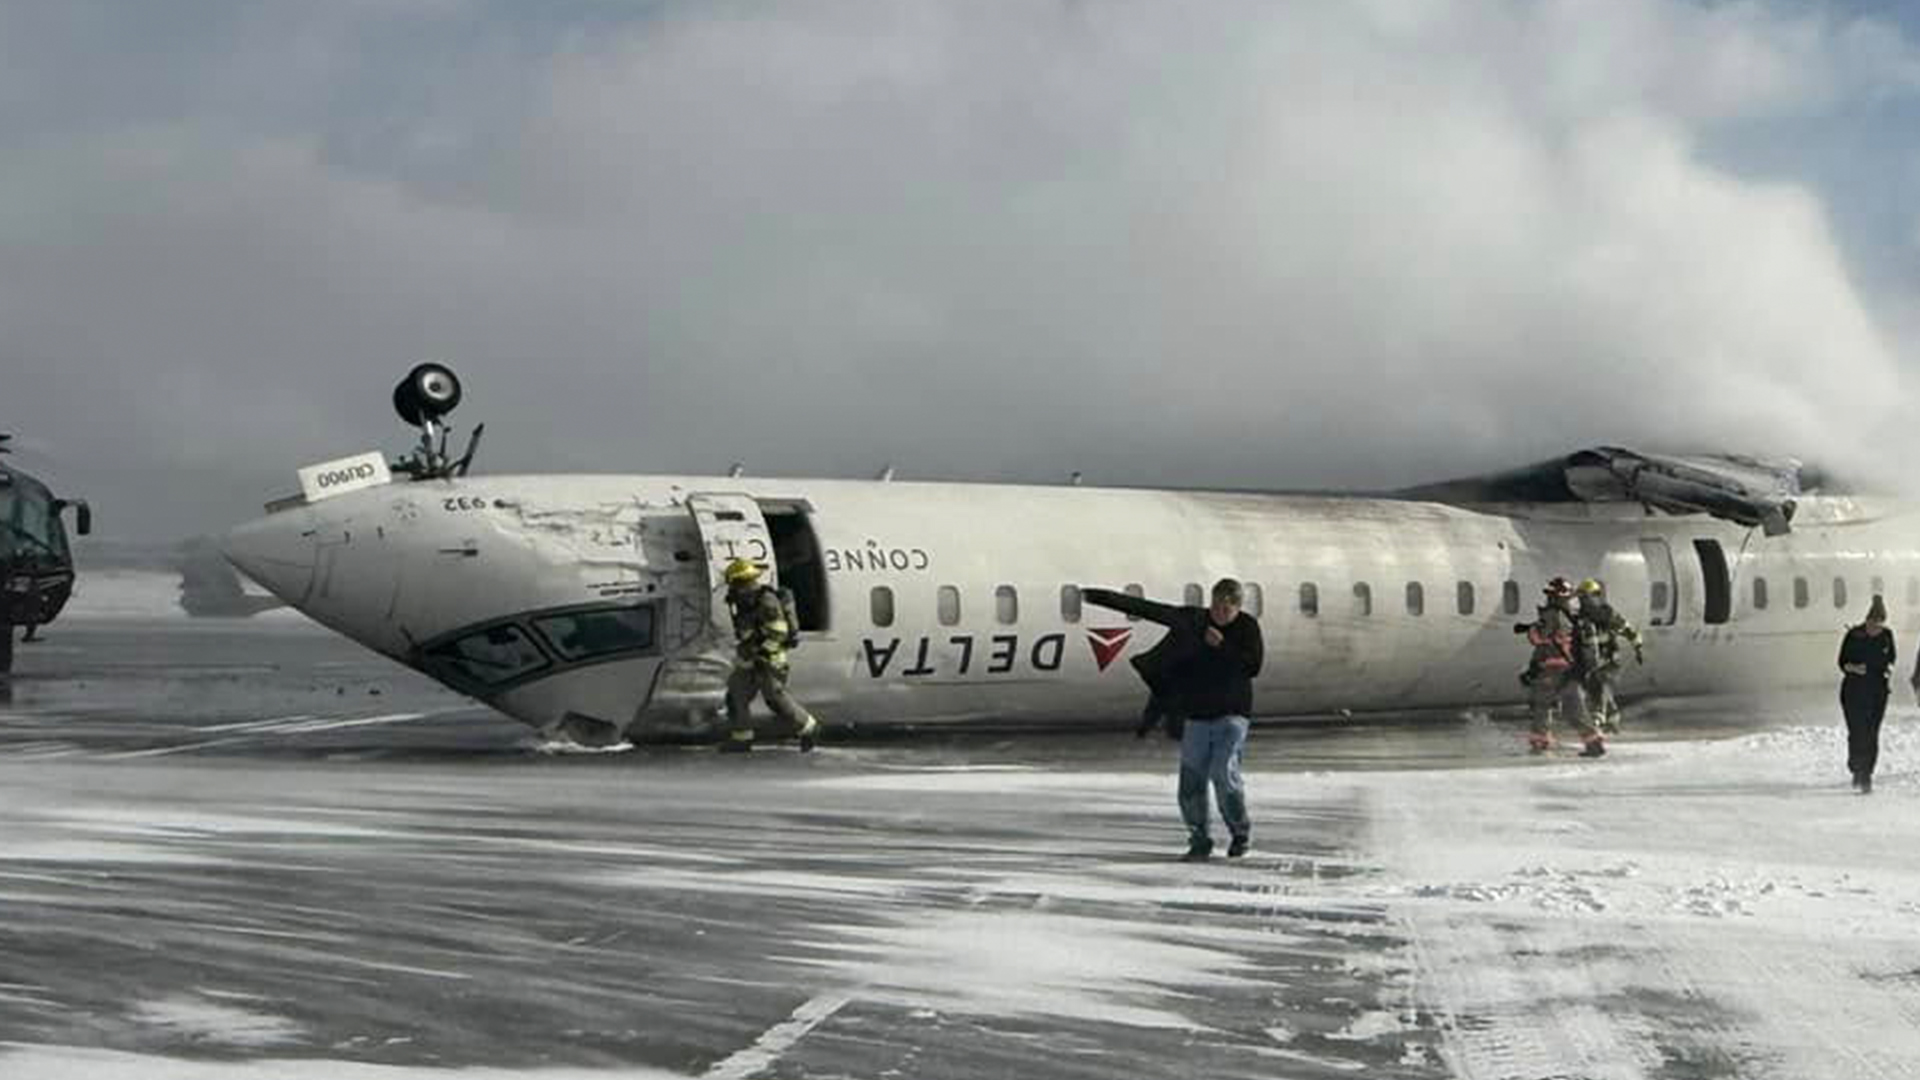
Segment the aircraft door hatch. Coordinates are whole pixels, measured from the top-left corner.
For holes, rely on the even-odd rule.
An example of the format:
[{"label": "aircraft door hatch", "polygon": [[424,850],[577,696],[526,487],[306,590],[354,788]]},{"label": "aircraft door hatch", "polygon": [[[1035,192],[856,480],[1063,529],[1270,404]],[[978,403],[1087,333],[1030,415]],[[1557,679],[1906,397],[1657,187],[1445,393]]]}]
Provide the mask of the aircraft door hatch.
[{"label": "aircraft door hatch", "polygon": [[1664,539],[1641,539],[1640,546],[1647,565],[1648,585],[1648,626],[1672,626],[1676,620],[1678,607],[1677,582],[1670,548]]},{"label": "aircraft door hatch", "polygon": [[725,568],[734,559],[743,558],[765,567],[765,584],[779,586],[779,569],[776,562],[771,533],[759,504],[750,496],[737,493],[701,493],[687,496],[686,503],[706,552],[711,617],[717,627],[720,622],[718,616],[725,608]]},{"label": "aircraft door hatch", "polygon": [[1731,613],[1731,581],[1727,559],[1719,542],[1715,540],[1694,540],[1693,544],[1700,562],[1704,586],[1704,622],[1710,625],[1723,624],[1729,620]]},{"label": "aircraft door hatch", "polygon": [[769,529],[776,559],[780,568],[780,584],[792,592],[800,632],[822,632],[830,629],[827,576],[811,517],[811,506],[803,502],[768,501],[760,505]]}]

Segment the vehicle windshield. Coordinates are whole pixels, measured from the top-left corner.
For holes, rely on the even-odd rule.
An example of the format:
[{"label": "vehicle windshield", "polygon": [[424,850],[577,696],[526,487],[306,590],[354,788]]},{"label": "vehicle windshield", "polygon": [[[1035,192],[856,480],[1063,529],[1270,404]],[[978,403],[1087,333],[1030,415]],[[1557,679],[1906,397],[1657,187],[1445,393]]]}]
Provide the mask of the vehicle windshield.
[{"label": "vehicle windshield", "polygon": [[70,557],[65,530],[55,509],[51,493],[41,484],[16,474],[8,484],[0,484],[0,556],[27,559],[49,559],[65,563]]}]

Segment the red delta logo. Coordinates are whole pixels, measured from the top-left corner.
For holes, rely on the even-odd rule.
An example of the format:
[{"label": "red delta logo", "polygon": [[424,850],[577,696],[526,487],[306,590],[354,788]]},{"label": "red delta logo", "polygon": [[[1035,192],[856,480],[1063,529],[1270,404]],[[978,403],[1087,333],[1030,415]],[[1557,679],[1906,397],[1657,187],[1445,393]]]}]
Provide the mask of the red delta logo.
[{"label": "red delta logo", "polygon": [[1119,628],[1088,628],[1086,632],[1091,649],[1099,670],[1103,672],[1124,652],[1130,643],[1132,627],[1121,627]]}]

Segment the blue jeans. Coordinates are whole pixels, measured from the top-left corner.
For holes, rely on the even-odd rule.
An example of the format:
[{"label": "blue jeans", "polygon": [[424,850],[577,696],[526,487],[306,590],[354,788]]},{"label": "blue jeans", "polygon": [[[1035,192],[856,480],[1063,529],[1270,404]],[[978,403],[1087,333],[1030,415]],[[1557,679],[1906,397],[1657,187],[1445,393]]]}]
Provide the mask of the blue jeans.
[{"label": "blue jeans", "polygon": [[1188,720],[1181,741],[1178,802],[1192,844],[1210,847],[1207,787],[1211,781],[1222,817],[1232,837],[1247,837],[1250,831],[1241,766],[1249,728],[1248,718],[1231,716],[1208,720]]}]

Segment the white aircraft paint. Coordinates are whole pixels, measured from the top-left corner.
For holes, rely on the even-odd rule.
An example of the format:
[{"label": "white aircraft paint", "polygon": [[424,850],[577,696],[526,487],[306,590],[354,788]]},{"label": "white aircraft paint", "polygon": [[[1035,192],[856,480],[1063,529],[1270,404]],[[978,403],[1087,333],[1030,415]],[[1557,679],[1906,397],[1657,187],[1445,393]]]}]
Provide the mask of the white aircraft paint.
[{"label": "white aircraft paint", "polygon": [[737,554],[763,560],[801,597],[805,643],[794,653],[794,692],[829,723],[1114,722],[1137,715],[1144,689],[1124,660],[1157,641],[1162,628],[1073,602],[1076,586],[1134,587],[1153,599],[1194,602],[1212,580],[1233,575],[1252,585],[1269,652],[1255,695],[1262,717],[1463,709],[1520,703],[1527,648],[1511,624],[1532,619],[1546,578],[1602,578],[1615,605],[1647,633],[1647,665],[1625,671],[1625,695],[1746,692],[1832,681],[1838,634],[1882,591],[1902,632],[1920,623],[1920,520],[1914,507],[1882,499],[1810,495],[1799,500],[1791,532],[1775,536],[1703,514],[1655,513],[1632,501],[1461,505],[1405,499],[1003,485],[729,477],[579,475],[406,479],[284,507],[230,533],[223,548],[240,569],[308,616],[533,726],[605,739],[702,729],[717,716],[731,638],[717,569]]}]

